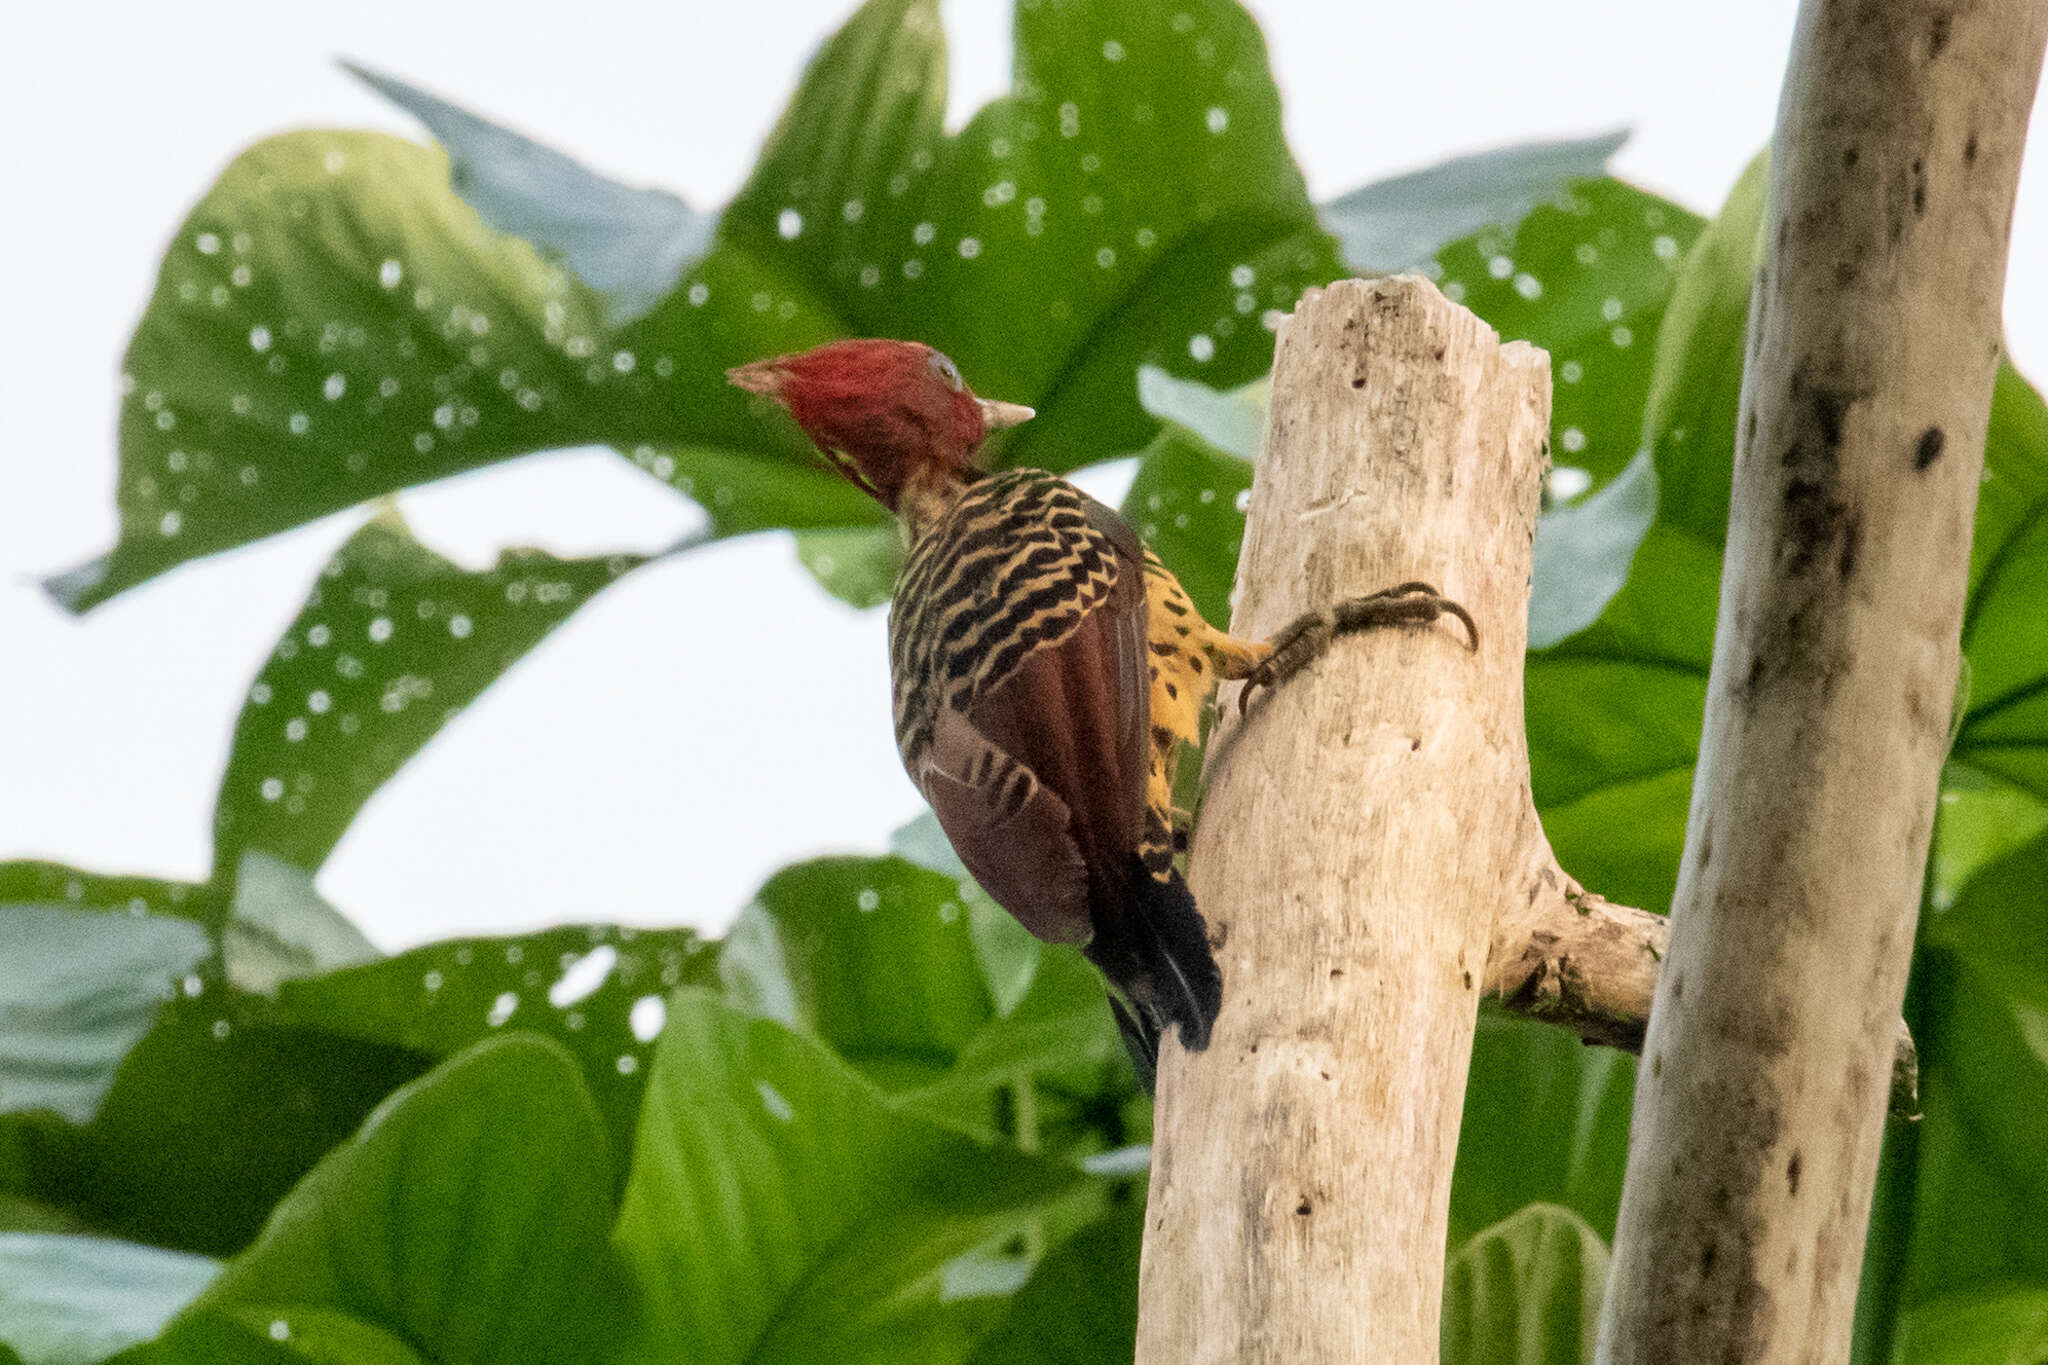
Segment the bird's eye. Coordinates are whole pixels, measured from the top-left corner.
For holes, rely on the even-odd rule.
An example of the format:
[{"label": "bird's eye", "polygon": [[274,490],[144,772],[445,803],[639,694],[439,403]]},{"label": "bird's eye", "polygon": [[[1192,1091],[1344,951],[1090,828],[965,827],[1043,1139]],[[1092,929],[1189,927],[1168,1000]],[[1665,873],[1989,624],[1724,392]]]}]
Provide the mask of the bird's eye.
[{"label": "bird's eye", "polygon": [[934,371],[940,375],[954,392],[961,392],[964,388],[964,382],[956,365],[950,358],[936,351],[931,354],[929,362]]}]

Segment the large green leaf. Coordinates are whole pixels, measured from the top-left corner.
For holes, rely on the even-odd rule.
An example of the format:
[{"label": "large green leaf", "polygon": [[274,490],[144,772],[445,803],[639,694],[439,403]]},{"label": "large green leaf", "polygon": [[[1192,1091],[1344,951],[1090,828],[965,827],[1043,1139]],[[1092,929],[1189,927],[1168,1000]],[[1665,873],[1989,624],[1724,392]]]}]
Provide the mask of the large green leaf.
[{"label": "large green leaf", "polygon": [[1139,1257],[1144,1226],[1144,1201],[1134,1200],[1112,1209],[1045,1257],[1012,1300],[1006,1316],[971,1356],[971,1365],[1120,1365],[1131,1360],[1135,1351]]},{"label": "large green leaf", "polygon": [[1450,1208],[1450,1242],[1455,1246],[1533,1203],[1566,1206],[1600,1237],[1612,1236],[1625,1166],[1635,1070],[1634,1058],[1615,1050],[1587,1047],[1569,1031],[1488,1010],[1480,1018],[1468,1080]]},{"label": "large green leaf", "polygon": [[89,1365],[126,1346],[155,1336],[170,1317],[206,1288],[221,1269],[209,1258],[95,1237],[0,1233],[0,1345],[12,1347],[28,1365]]},{"label": "large green leaf", "polygon": [[334,1145],[346,1138],[381,1099],[427,1066],[416,1052],[278,1023],[275,1003],[199,976],[187,978],[176,999],[163,1005],[153,1028],[126,1054],[93,1121],[83,1127],[23,1126],[0,1136],[28,1148],[13,1194],[74,1217],[94,1230],[213,1255],[231,1254],[248,1242],[284,1193]]},{"label": "large green leaf", "polygon": [[1001,1301],[945,1298],[945,1266],[964,1254],[1026,1229],[1037,1210],[1077,1188],[1079,1171],[976,1140],[891,1104],[822,1045],[774,1021],[737,1012],[705,992],[685,989],[671,1001],[667,1030],[658,1049],[616,1241],[638,1274],[648,1306],[632,1358],[751,1363],[961,1360]]},{"label": "large green leaf", "polygon": [[1935,1300],[1906,1314],[1898,1358],[1902,1365],[2038,1365],[2048,1357],[2048,1288],[2034,1287],[1967,1291]]},{"label": "large green leaf", "polygon": [[[147,913],[167,900],[164,883],[144,885],[139,879],[97,879],[76,873],[62,879],[81,896],[48,902],[0,899],[0,1047],[0,1113],[43,1109],[82,1123],[95,1115],[124,1056],[151,1028],[166,999],[175,995],[212,948],[204,927],[180,917]],[[124,909],[81,913],[86,890],[144,908],[139,917]],[[0,876],[0,882],[35,883],[41,876]]]},{"label": "large green leaf", "polygon": [[1563,194],[1576,182],[1602,177],[1609,159],[1628,137],[1624,130],[1588,138],[1527,143],[1456,157],[1431,167],[1370,183],[1320,207],[1323,224],[1338,238],[1347,264],[1364,273],[1389,273],[1418,266],[1444,244],[1486,228],[1509,225],[1522,219],[1539,203]]},{"label": "large green leaf", "polygon": [[[551,1042],[511,1035],[481,1043],[393,1096],[354,1139],[331,1154],[283,1201],[257,1241],[229,1264],[194,1304],[193,1314],[215,1320],[244,1316],[266,1323],[274,1341],[312,1334],[339,1335],[354,1346],[324,1357],[349,1361],[393,1358],[388,1348],[366,1356],[364,1341],[385,1334],[431,1360],[487,1363],[590,1359],[606,1354],[635,1316],[632,1295],[610,1243],[612,1172],[608,1140],[574,1062]],[[209,1360],[197,1351],[174,1349],[147,1358]]]},{"label": "large green leaf", "polygon": [[[390,491],[536,449],[605,441],[703,504],[721,535],[773,526],[877,530],[839,545],[834,563],[889,562],[881,510],[822,466],[793,428],[724,384],[726,366],[849,333],[913,336],[951,350],[978,388],[1040,409],[1004,453],[1061,470],[1140,446],[1154,431],[1131,389],[1139,363],[1166,364],[1234,384],[1266,368],[1272,340],[1260,317],[1340,271],[1281,135],[1278,104],[1255,25],[1230,0],[1055,1],[1019,8],[1015,89],[950,138],[943,129],[943,44],[936,0],[869,0],[814,61],[747,187],[722,218],[717,244],[648,316],[611,330],[599,295],[521,242],[492,233],[449,187],[443,155],[380,135],[322,132],[272,138],[239,157],[179,231],[129,355],[122,412],[121,538],[112,556],[52,581],[58,596],[81,609],[173,565]],[[867,569],[847,589],[868,596],[879,571]],[[523,226],[563,246],[553,225]]]},{"label": "large green leaf", "polygon": [[1541,204],[1513,226],[1467,237],[1438,251],[1434,274],[1447,296],[1468,306],[1509,340],[1528,339],[1550,352],[1553,373],[1552,452],[1558,464],[1585,468],[1597,484],[1621,471],[1644,444],[1642,413],[1650,384],[1652,351],[1679,267],[1703,227],[1699,217],[1669,201],[1610,178],[1580,182],[1559,199]]},{"label": "large green leaf", "polygon": [[705,253],[715,227],[715,217],[693,211],[682,199],[665,191],[629,187],[592,172],[573,159],[427,93],[399,79],[344,60],[343,67],[419,119],[449,151],[451,184],[490,227],[526,240],[561,258],[585,284],[607,297],[613,322],[626,322],[645,313],[674,289],[683,271]]},{"label": "large green leaf", "polygon": [[1922,1303],[1966,1286],[2022,1282],[2048,1290],[2048,1249],[2039,1232],[2048,1222],[2048,1168],[2040,1159],[2043,1114],[2048,1112],[2048,893],[2048,838],[2039,838],[1983,868],[1965,887],[1953,907],[1928,921],[1920,965],[1926,1002],[1919,1027],[1924,1107],[1915,1211],[1906,1282],[1907,1301]]},{"label": "large green leaf", "polygon": [[[1016,1086],[1030,1086],[1032,1140],[1042,1150],[1079,1156],[1138,1139],[1122,1110],[1137,1090],[1109,1017],[1100,977],[1073,950],[1040,946],[969,882],[895,858],[841,857],[798,864],[771,878],[728,936],[720,965],[728,1000],[818,1037],[875,1085],[908,1098],[921,1110],[977,1131],[1017,1131]],[[1029,955],[1021,982],[1010,984],[1019,948]],[[997,1091],[1006,1091],[1001,1112],[990,1107]]]},{"label": "large green leaf", "polygon": [[644,559],[627,555],[565,561],[539,551],[510,551],[488,572],[465,571],[418,544],[402,527],[380,519],[367,524],[336,552],[252,684],[239,719],[215,810],[216,867],[221,873],[236,868],[243,850],[254,849],[308,871],[317,869],[369,796],[471,700],[594,594]]},{"label": "large green leaf", "polygon": [[591,925],[566,927],[506,938],[449,940],[427,945],[381,962],[287,983],[280,994],[281,1014],[293,1024],[370,1044],[402,1048],[434,1059],[446,1058],[497,1032],[534,1032],[550,1037],[576,1058],[617,1153],[630,1150],[646,1076],[645,1063],[665,1018],[665,995],[677,986],[715,981],[718,953],[691,931]]},{"label": "large green leaf", "polygon": [[1441,1356],[1446,1365],[1577,1365],[1592,1359],[1608,1259],[1607,1247],[1585,1222],[1567,1209],[1534,1204],[1471,1239],[1450,1257],[1446,1270]]}]

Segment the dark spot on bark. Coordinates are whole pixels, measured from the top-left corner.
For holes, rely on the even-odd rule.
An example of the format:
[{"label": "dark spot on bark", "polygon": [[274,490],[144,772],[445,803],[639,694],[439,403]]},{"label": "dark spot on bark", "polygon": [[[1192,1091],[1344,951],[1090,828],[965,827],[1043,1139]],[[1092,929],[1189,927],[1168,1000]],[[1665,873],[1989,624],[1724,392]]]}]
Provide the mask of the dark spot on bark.
[{"label": "dark spot on bark", "polygon": [[1366,381],[1363,375],[1352,378],[1351,383],[1351,387],[1355,390],[1363,388]]},{"label": "dark spot on bark", "polygon": [[1752,448],[1755,443],[1758,421],[1756,412],[1753,408],[1747,415],[1745,424],[1744,443],[1745,449]]},{"label": "dark spot on bark", "polygon": [[1249,1052],[1255,1054],[1259,1051],[1259,1044],[1257,1041],[1253,1041],[1249,1046]]},{"label": "dark spot on bark", "polygon": [[1776,235],[1776,249],[1779,256],[1783,255],[1789,240],[1789,217],[1781,217],[1777,226]]},{"label": "dark spot on bark", "polygon": [[1661,1077],[1662,1063],[1662,1058],[1661,1054],[1656,1054],[1652,1056],[1651,1069],[1651,1073],[1654,1078]]},{"label": "dark spot on bark", "polygon": [[1795,1150],[1790,1157],[1787,1165],[1786,1172],[1789,1194],[1796,1197],[1798,1193],[1802,1168],[1802,1156],[1800,1152]]},{"label": "dark spot on bark", "polygon": [[1411,752],[1420,750],[1420,741],[1419,737],[1411,737]]},{"label": "dark spot on bark", "polygon": [[1462,972],[1463,985],[1465,989],[1470,990],[1473,985],[1473,977],[1469,970]]},{"label": "dark spot on bark", "polygon": [[1674,975],[1672,986],[1672,998],[1674,1003],[1682,1003],[1684,996],[1684,979],[1682,973]]},{"label": "dark spot on bark", "polygon": [[1926,205],[1926,191],[1924,181],[1916,180],[1912,193],[1912,199],[1915,216],[1924,216]]},{"label": "dark spot on bark", "polygon": [[1973,131],[1967,136],[1963,151],[1963,158],[1965,166],[1973,166],[1978,152],[1978,135]]},{"label": "dark spot on bark", "polygon": [[1948,44],[1950,36],[1951,17],[1949,12],[1937,12],[1931,19],[1929,34],[1929,58],[1939,56]]},{"label": "dark spot on bark", "polygon": [[1842,438],[1843,419],[1851,400],[1849,395],[1839,390],[1815,389],[1812,394],[1812,408],[1814,420],[1824,443],[1831,450],[1839,446]]},{"label": "dark spot on bark", "polygon": [[1860,149],[1852,144],[1845,149],[1842,155],[1842,166],[1844,170],[1854,170],[1860,158]]},{"label": "dark spot on bark", "polygon": [[1710,1242],[1703,1248],[1700,1260],[1701,1278],[1710,1278],[1717,1258],[1717,1247]]},{"label": "dark spot on bark", "polygon": [[1713,826],[1710,818],[1703,827],[1699,848],[1698,863],[1699,867],[1703,869],[1711,862],[1713,847]]},{"label": "dark spot on bark", "polygon": [[1207,937],[1212,950],[1220,950],[1226,945],[1229,935],[1229,924],[1221,922],[1217,922],[1211,925]]},{"label": "dark spot on bark", "polygon": [[1323,1071],[1319,1071],[1320,1078],[1326,1081],[1330,1081],[1332,1078],[1331,1072],[1325,1070]]},{"label": "dark spot on bark", "polygon": [[1851,512],[1845,519],[1838,559],[1838,574],[1845,583],[1854,573],[1860,543],[1860,519]]},{"label": "dark spot on bark", "polygon": [[1786,572],[1796,575],[1809,572],[1840,534],[1847,518],[1847,507],[1832,495],[1832,481],[1795,476],[1786,485],[1784,496],[1784,520],[1780,537]]},{"label": "dark spot on bark", "polygon": [[1768,670],[1763,655],[1759,653],[1753,657],[1745,678],[1744,687],[1747,693],[1754,694],[1759,687]]},{"label": "dark spot on bark", "polygon": [[1329,971],[1329,978],[1333,980],[1340,979],[1343,975],[1343,968],[1331,968]]},{"label": "dark spot on bark", "polygon": [[1836,263],[1834,274],[1836,287],[1840,289],[1847,289],[1855,283],[1859,272],[1857,264],[1849,260],[1841,260]]},{"label": "dark spot on bark", "polygon": [[1446,352],[1446,347],[1438,346],[1433,353],[1433,358],[1437,361],[1441,361],[1445,358]]},{"label": "dark spot on bark", "polygon": [[1924,472],[1939,459],[1943,452],[1945,441],[1944,431],[1938,426],[1929,426],[1915,442],[1914,465],[1916,472]]},{"label": "dark spot on bark", "polygon": [[1299,1216],[1308,1216],[1312,1214],[1312,1206],[1310,1200],[1304,1197],[1295,1209],[1295,1213]]}]

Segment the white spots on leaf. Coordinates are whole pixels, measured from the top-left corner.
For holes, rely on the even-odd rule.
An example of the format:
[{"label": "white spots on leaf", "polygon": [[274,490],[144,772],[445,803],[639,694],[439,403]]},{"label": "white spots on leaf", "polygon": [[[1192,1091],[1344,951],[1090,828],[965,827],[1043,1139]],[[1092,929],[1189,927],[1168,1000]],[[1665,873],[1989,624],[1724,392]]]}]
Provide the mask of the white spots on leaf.
[{"label": "white spots on leaf", "polygon": [[1081,202],[1083,212],[1090,215],[1098,215],[1103,211],[1104,201],[1100,195],[1091,193],[1084,196]]},{"label": "white spots on leaf", "polygon": [[1489,259],[1487,268],[1490,276],[1497,280],[1506,280],[1514,271],[1514,263],[1508,256],[1496,254]]},{"label": "white spots on leaf", "polygon": [[973,260],[981,254],[981,242],[977,237],[969,236],[961,239],[958,245],[958,253],[964,259]]},{"label": "white spots on leaf", "polygon": [[249,689],[248,698],[253,705],[267,705],[273,696],[273,691],[268,683],[258,681]]},{"label": "white spots on leaf", "polygon": [[1210,134],[1221,135],[1226,131],[1229,125],[1229,113],[1224,107],[1212,106],[1205,113],[1205,124]]},{"label": "white spots on leaf", "polygon": [[790,1122],[794,1116],[793,1107],[785,1096],[769,1082],[764,1080],[757,1082],[756,1089],[764,1108],[769,1115],[780,1122]]},{"label": "white spots on leaf", "polygon": [[261,353],[269,351],[273,342],[273,335],[268,325],[258,324],[251,328],[248,338],[252,350]]},{"label": "white spots on leaf", "polygon": [[1098,249],[1095,254],[1096,263],[1099,268],[1107,270],[1114,267],[1117,259],[1115,250],[1107,245]]},{"label": "white spots on leaf", "polygon": [[991,208],[1002,206],[1014,200],[1016,193],[1016,187],[1013,181],[1003,180],[986,187],[982,196],[984,205]]},{"label": "white spots on leaf", "polygon": [[471,634],[472,628],[472,621],[467,615],[458,613],[450,617],[448,624],[448,630],[451,636],[457,639],[467,638]]},{"label": "white spots on leaf", "polygon": [[1568,500],[1582,494],[1592,485],[1592,475],[1587,469],[1570,466],[1564,466],[1553,469],[1550,479],[1552,495],[1559,500]]},{"label": "white spots on leaf", "polygon": [[309,430],[310,420],[307,414],[303,412],[293,412],[288,419],[288,428],[293,435],[304,435]]},{"label": "white spots on leaf", "polygon": [[229,1037],[232,1030],[228,1020],[222,1018],[214,1021],[211,1027],[212,1036],[217,1040],[224,1040]]},{"label": "white spots on leaf", "polygon": [[548,991],[548,1001],[558,1010],[585,1000],[601,988],[618,964],[619,957],[616,949],[609,945],[600,945],[587,954],[567,964],[562,975]]},{"label": "white spots on leaf", "polygon": [[903,263],[902,272],[906,280],[915,280],[921,277],[924,267],[922,260],[915,258],[910,258]]},{"label": "white spots on leaf", "polygon": [[1582,451],[1586,447],[1587,439],[1585,434],[1579,427],[1571,426],[1564,429],[1560,437],[1560,443],[1565,452],[1574,453]]},{"label": "white spots on leaf", "polygon": [[260,784],[259,792],[263,800],[267,802],[275,802],[282,798],[284,791],[284,784],[280,778],[274,777],[265,777]]},{"label": "white spots on leaf", "polygon": [[1071,139],[1079,135],[1079,108],[1072,100],[1061,104],[1057,110],[1060,136]]},{"label": "white spots on leaf", "polygon": [[1250,488],[1246,488],[1239,491],[1236,495],[1234,502],[1235,509],[1241,513],[1247,513],[1250,504],[1251,496]]},{"label": "white spots on leaf", "polygon": [[379,283],[385,290],[396,289],[403,279],[403,266],[398,260],[387,258],[381,263],[378,273]]},{"label": "white spots on leaf", "polygon": [[1126,55],[1126,50],[1120,42],[1113,38],[1104,42],[1101,50],[1104,60],[1113,63],[1122,61]]},{"label": "white spots on leaf", "polygon": [[1653,250],[1658,258],[1667,262],[1674,262],[1679,254],[1678,246],[1674,238],[1668,235],[1660,235],[1654,239]]},{"label": "white spots on leaf", "polygon": [[1566,384],[1576,384],[1583,378],[1583,368],[1579,361],[1573,360],[1568,360],[1561,366],[1560,377]]},{"label": "white spots on leaf", "polygon": [[634,369],[637,363],[635,354],[631,351],[623,349],[615,352],[612,358],[612,367],[619,375],[630,374]]},{"label": "white spots on leaf", "polygon": [[777,219],[777,230],[780,237],[785,240],[794,240],[801,234],[804,224],[803,215],[794,207],[785,207],[779,213]]},{"label": "white spots on leaf", "polygon": [[322,388],[323,396],[330,402],[339,400],[346,391],[346,378],[338,371],[327,376]]},{"label": "white spots on leaf", "polygon": [[1205,363],[1214,358],[1216,348],[1214,340],[1208,334],[1196,334],[1189,339],[1188,350],[1191,358],[1200,363]]},{"label": "white spots on leaf", "polygon": [[1240,264],[1233,267],[1229,275],[1231,285],[1238,289],[1249,289],[1254,283],[1256,279],[1256,271],[1248,264]]},{"label": "white spots on leaf", "polygon": [[1604,319],[1611,322],[1619,319],[1623,312],[1623,304],[1619,298],[1610,296],[1603,301],[1601,311]]},{"label": "white spots on leaf", "polygon": [[163,513],[158,523],[158,529],[160,536],[167,538],[174,537],[179,534],[182,528],[182,515],[174,509]]},{"label": "white spots on leaf", "polygon": [[639,1059],[631,1053],[620,1055],[616,1060],[615,1066],[619,1074],[623,1076],[629,1076],[637,1072],[639,1065]]},{"label": "white spots on leaf", "polygon": [[1543,293],[1541,282],[1529,272],[1520,272],[1514,276],[1513,287],[1522,298],[1533,301]]},{"label": "white spots on leaf", "polygon": [[218,253],[222,245],[220,237],[212,232],[200,232],[195,239],[195,247],[201,254],[210,256]]},{"label": "white spots on leaf", "polygon": [[666,1012],[665,1002],[660,996],[648,995],[637,999],[631,1007],[628,1018],[629,1027],[634,1037],[642,1043],[652,1042],[660,1033],[665,1024]]},{"label": "white spots on leaf", "polygon": [[1577,245],[1574,252],[1575,260],[1582,265],[1592,265],[1598,261],[1598,249],[1592,242],[1582,242]]},{"label": "white spots on leaf", "polygon": [[332,703],[330,694],[324,690],[316,690],[307,695],[307,708],[313,715],[326,714],[330,709]]},{"label": "white spots on leaf", "polygon": [[842,219],[849,224],[858,222],[864,214],[864,204],[862,200],[856,198],[845,201],[842,206]]},{"label": "white spots on leaf", "polygon": [[1629,327],[1618,325],[1611,330],[1610,335],[1611,343],[1617,348],[1626,348],[1633,343],[1633,332]]},{"label": "white spots on leaf", "polygon": [[370,621],[367,628],[367,636],[372,643],[380,644],[389,640],[393,632],[393,624],[389,617],[377,616]]},{"label": "white spots on leaf", "polygon": [[919,245],[929,245],[936,237],[936,225],[928,221],[922,221],[914,226],[912,234],[913,241]]},{"label": "white spots on leaf", "polygon": [[879,267],[872,263],[861,266],[858,277],[860,285],[865,288],[873,288],[879,285],[881,274]]},{"label": "white spots on leaf", "polygon": [[230,275],[231,282],[235,287],[244,288],[250,285],[253,280],[253,272],[247,264],[238,264],[232,271]]},{"label": "white spots on leaf", "polygon": [[871,913],[879,908],[881,900],[879,892],[872,888],[863,888],[856,895],[856,905],[861,913]]},{"label": "white spots on leaf", "polygon": [[495,1028],[502,1027],[512,1016],[517,1009],[520,1002],[517,993],[507,990],[495,998],[486,1015],[486,1022],[489,1027]]},{"label": "white spots on leaf", "polygon": [[306,631],[306,639],[308,644],[315,648],[323,648],[331,641],[332,635],[331,628],[324,624],[315,624]]},{"label": "white spots on leaf", "polygon": [[293,717],[287,724],[284,732],[286,740],[293,743],[302,742],[306,737],[309,729],[307,721],[302,717]]}]

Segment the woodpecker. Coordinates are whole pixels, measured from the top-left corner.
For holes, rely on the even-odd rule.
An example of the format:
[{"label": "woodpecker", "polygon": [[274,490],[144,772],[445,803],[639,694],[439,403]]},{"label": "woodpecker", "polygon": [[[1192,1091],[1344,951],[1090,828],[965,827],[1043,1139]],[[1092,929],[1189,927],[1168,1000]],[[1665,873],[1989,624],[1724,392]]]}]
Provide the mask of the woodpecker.
[{"label": "woodpecker", "polygon": [[1026,467],[985,473],[975,462],[987,435],[1033,417],[1031,407],[977,397],[948,356],[917,342],[850,339],[729,369],[731,383],[780,402],[833,467],[899,518],[908,550],[893,592],[889,624],[895,729],[902,761],[966,867],[983,889],[1042,941],[1077,944],[1111,982],[1110,1004],[1141,1077],[1150,1088],[1164,1031],[1177,1025],[1184,1049],[1206,1048],[1224,991],[1203,918],[1174,861],[1172,787],[1182,744],[1197,744],[1202,713],[1222,680],[1244,680],[1241,708],[1257,687],[1278,685],[1311,662],[1339,633],[1455,617],[1478,646],[1471,615],[1425,583],[1411,582],[1303,615],[1268,642],[1245,642],[1207,624],[1172,574],[1116,512],[1057,475]]}]

